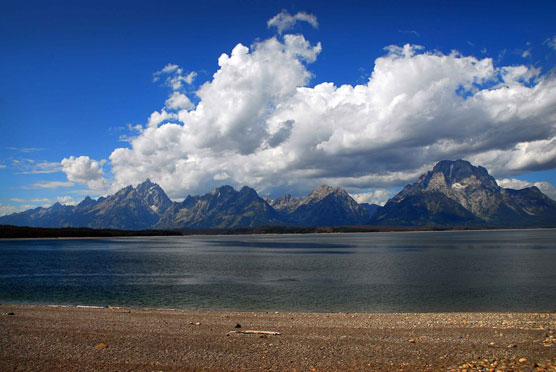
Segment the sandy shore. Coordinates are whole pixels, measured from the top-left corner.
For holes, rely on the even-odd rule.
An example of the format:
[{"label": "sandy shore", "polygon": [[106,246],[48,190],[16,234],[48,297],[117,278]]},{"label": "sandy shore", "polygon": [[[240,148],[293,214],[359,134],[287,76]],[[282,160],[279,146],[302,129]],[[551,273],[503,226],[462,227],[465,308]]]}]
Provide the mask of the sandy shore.
[{"label": "sandy shore", "polygon": [[[175,311],[150,309],[58,307],[23,305],[0,305],[0,371],[324,371],[556,371],[556,313],[348,314],[344,313],[329,314]],[[249,330],[278,332],[279,335],[252,334],[238,333]]]}]

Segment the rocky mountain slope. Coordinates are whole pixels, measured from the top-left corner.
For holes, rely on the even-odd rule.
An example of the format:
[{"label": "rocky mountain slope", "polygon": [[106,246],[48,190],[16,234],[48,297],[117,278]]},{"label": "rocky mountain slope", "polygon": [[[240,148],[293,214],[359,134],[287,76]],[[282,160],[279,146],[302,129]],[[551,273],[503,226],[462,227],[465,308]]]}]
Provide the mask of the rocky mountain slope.
[{"label": "rocky mountain slope", "polygon": [[188,197],[181,203],[176,203],[166,212],[154,228],[169,229],[195,227],[205,228],[216,227],[220,228],[239,227],[248,227],[266,225],[276,225],[283,224],[279,214],[264,200],[258,196],[255,190],[245,186],[239,191],[234,190],[231,186],[222,186],[202,196]]},{"label": "rocky mountain slope", "polygon": [[295,197],[290,194],[286,194],[274,199],[264,198],[276,211],[288,214],[294,211],[303,201],[303,199]]},{"label": "rocky mountain slope", "polygon": [[286,195],[273,200],[264,200],[252,188],[244,187],[238,191],[229,186],[222,186],[202,196],[187,196],[183,202],[172,202],[159,186],[148,179],[136,187],[128,186],[109,196],[93,200],[89,196],[76,206],[64,206],[58,203],[48,208],[38,208],[6,216],[0,217],[0,224],[39,227],[79,227],[129,229],[153,229],[215,228],[250,227],[268,225],[291,225],[314,226],[362,224],[368,220],[367,208],[358,205],[344,190],[321,186],[304,199]]},{"label": "rocky mountain slope", "polygon": [[504,226],[549,226],[556,225],[556,203],[534,187],[521,190],[502,189],[484,167],[476,167],[467,161],[458,160],[456,161],[441,161],[430,171],[420,177],[416,183],[408,185],[375,214],[370,223],[386,225],[481,225]]},{"label": "rocky mountain slope", "polygon": [[340,188],[333,188],[326,185],[322,185],[314,190],[305,198],[286,216],[287,220],[295,225],[318,226],[351,225],[358,225],[366,223],[369,218],[366,208],[361,206],[344,190]]},{"label": "rocky mountain slope", "polygon": [[80,227],[126,229],[148,229],[153,227],[164,213],[173,203],[161,188],[148,179],[136,188],[129,186],[106,198],[101,197],[96,201],[88,197],[75,206],[63,206],[58,203],[49,208],[38,208],[0,218],[0,224],[24,225],[36,227]]}]

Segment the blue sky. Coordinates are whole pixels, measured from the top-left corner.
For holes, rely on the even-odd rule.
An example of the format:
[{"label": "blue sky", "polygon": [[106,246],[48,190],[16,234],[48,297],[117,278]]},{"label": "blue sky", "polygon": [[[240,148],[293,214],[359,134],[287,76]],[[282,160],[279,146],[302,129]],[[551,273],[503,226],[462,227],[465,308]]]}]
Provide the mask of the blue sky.
[{"label": "blue sky", "polygon": [[[0,2],[0,130],[0,214],[56,202],[75,203],[87,194],[98,196],[150,177],[176,199],[224,184],[253,186],[263,195],[275,196],[286,191],[302,196],[322,182],[344,187],[361,200],[382,202],[437,161],[463,157],[488,168],[505,187],[524,187],[535,183],[553,197],[556,180],[556,125],[554,68],[556,64],[556,2],[488,1],[295,2],[241,1],[155,1],[6,1]],[[224,52],[229,59],[219,59]]]}]

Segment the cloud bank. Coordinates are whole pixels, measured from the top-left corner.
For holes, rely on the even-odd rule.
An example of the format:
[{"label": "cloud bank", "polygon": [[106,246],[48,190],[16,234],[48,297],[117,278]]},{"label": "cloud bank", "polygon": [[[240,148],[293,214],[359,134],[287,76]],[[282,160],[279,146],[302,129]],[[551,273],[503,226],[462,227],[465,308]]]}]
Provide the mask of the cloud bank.
[{"label": "cloud bank", "polygon": [[[440,160],[463,158],[485,167],[496,177],[508,177],[532,171],[556,168],[556,78],[526,65],[495,67],[492,59],[463,55],[456,51],[446,54],[416,45],[388,46],[383,56],[375,60],[373,72],[366,84],[338,86],[331,82],[310,86],[312,75],[309,68],[322,50],[321,43],[312,44],[301,35],[284,34],[253,43],[250,47],[240,44],[218,58],[218,70],[194,91],[195,98],[182,87],[186,83],[191,93],[194,73],[186,73],[179,66],[170,64],[154,75],[155,80],[163,80],[172,90],[163,108],[152,113],[138,135],[130,140],[129,147],[116,148],[110,156],[111,171],[114,178],[113,189],[141,182],[148,177],[162,186],[173,198],[202,193],[222,184],[253,186],[263,195],[275,196],[286,190],[301,196],[322,183],[344,187],[366,201],[383,202],[387,196],[382,189],[406,185]],[[69,181],[99,187],[104,181],[101,164],[86,156],[65,158],[61,163]],[[316,27],[318,22],[308,14],[283,12],[268,21],[269,27],[277,27],[279,33],[290,28],[300,19]]]},{"label": "cloud bank", "polygon": [[0,216],[9,215],[13,213],[18,212],[18,209],[15,207],[11,205],[8,205],[0,204]]},{"label": "cloud bank", "polygon": [[63,187],[70,187],[74,186],[74,182],[64,181],[44,181],[40,182],[37,182],[29,186],[27,186],[21,187],[24,189],[55,189]]},{"label": "cloud bank", "polygon": [[392,197],[396,194],[391,192],[385,189],[375,189],[370,191],[361,193],[354,194],[350,194],[356,202],[360,203],[364,203],[375,204],[382,206]]},{"label": "cloud bank", "polygon": [[535,186],[542,192],[554,200],[556,200],[556,188],[551,184],[547,182],[533,182],[525,181],[517,179],[498,179],[497,181],[498,185],[504,188],[518,189],[523,189],[529,187]]}]

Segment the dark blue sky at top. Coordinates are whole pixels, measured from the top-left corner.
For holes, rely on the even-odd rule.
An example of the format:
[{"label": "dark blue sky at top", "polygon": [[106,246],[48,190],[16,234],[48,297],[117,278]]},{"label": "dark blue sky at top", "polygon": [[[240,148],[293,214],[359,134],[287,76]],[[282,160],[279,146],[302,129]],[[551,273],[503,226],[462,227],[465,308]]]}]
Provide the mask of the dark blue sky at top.
[{"label": "dark blue sky at top", "polygon": [[[150,113],[162,107],[169,89],[153,81],[153,73],[169,63],[176,63],[185,70],[197,72],[196,86],[209,79],[217,69],[217,59],[223,53],[229,53],[238,42],[247,45],[271,37],[276,32],[267,28],[266,21],[284,8],[290,12],[306,11],[318,17],[319,29],[314,29],[305,23],[298,23],[293,31],[302,33],[311,43],[322,42],[323,51],[309,69],[314,75],[310,85],[330,81],[337,85],[365,83],[372,72],[374,59],[385,54],[384,46],[409,43],[422,45],[428,50],[438,50],[447,53],[455,49],[465,55],[494,58],[495,65],[527,64],[539,67],[547,74],[556,64],[556,53],[545,44],[546,39],[556,34],[556,1],[303,1],[22,1],[2,0],[0,6],[0,164],[7,167],[1,169],[0,203],[24,193],[35,193],[39,197],[39,190],[20,191],[20,187],[40,181],[65,180],[62,173],[22,175],[8,166],[15,159],[31,158],[35,161],[59,162],[65,156],[86,154],[95,159],[107,159],[114,148],[127,145],[117,140],[127,124],[145,123]],[[556,183],[554,172],[543,172],[543,179]],[[522,57],[524,50],[530,50],[530,57]],[[36,150],[22,153],[22,147]]]}]

